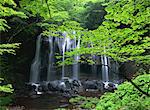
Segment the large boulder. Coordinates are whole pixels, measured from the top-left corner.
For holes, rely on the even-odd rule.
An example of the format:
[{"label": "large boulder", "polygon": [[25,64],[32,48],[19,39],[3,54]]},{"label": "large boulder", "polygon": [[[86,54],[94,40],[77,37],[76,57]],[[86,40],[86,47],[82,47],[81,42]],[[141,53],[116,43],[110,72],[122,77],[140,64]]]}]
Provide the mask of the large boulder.
[{"label": "large boulder", "polygon": [[91,80],[93,81],[86,81],[82,82],[82,85],[85,90],[89,90],[93,89],[94,90],[98,89],[97,81],[95,80]]},{"label": "large boulder", "polygon": [[43,92],[47,92],[48,90],[48,86],[49,82],[48,81],[44,81],[40,83],[41,88]]},{"label": "large boulder", "polygon": [[56,81],[52,81],[48,83],[48,90],[51,91],[59,91],[58,84],[59,86],[60,81],[58,80],[54,80]]}]

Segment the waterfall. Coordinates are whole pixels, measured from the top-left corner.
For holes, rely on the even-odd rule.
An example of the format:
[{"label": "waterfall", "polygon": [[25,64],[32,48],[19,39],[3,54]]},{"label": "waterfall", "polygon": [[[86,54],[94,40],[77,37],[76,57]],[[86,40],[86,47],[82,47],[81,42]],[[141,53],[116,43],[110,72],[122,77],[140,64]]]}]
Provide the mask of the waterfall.
[{"label": "waterfall", "polygon": [[102,80],[108,82],[109,80],[109,67],[108,69],[109,64],[108,66],[109,61],[108,56],[107,58],[104,54],[102,57],[101,55],[101,59],[102,69]]},{"label": "waterfall", "polygon": [[42,38],[41,40],[41,34],[37,37],[36,44],[36,50],[34,59],[32,65],[31,63],[31,68],[30,73],[31,71],[30,76],[30,82],[37,83],[39,78],[40,69],[41,61],[40,53],[41,47],[41,42]]},{"label": "waterfall", "polygon": [[[62,53],[62,63],[63,61],[62,70],[62,74],[61,78],[62,80],[65,76],[65,67],[64,63],[65,59],[65,52],[69,51],[75,48],[80,48],[80,37],[78,38],[78,42],[76,41],[76,37],[73,38],[75,39],[70,39],[70,37],[66,35],[68,34],[65,32],[62,34],[63,38],[58,38],[57,36],[56,41],[57,42],[60,53],[61,55]],[[79,65],[77,63],[79,59],[79,55],[75,55],[74,58],[75,62],[74,60],[73,69],[73,79],[78,79],[78,77]]]},{"label": "waterfall", "polygon": [[[66,43],[67,40],[65,35],[64,37],[62,47],[62,56],[63,54],[62,62],[64,63],[65,58],[65,53],[67,41]],[[62,66],[62,80],[65,76],[65,64],[64,64]]]},{"label": "waterfall", "polygon": [[[78,79],[79,70],[79,66],[78,62],[80,58],[80,56],[79,55],[75,55],[74,58],[75,62],[74,60],[73,69],[73,79]],[[74,43],[73,48],[75,48],[79,49],[80,47],[80,35],[78,38],[78,43],[76,40],[76,36],[75,39]],[[77,43],[76,44],[76,42],[77,42]]]},{"label": "waterfall", "polygon": [[[77,52],[77,54],[73,56],[74,61],[72,66],[65,66],[64,64],[66,56],[65,57],[65,52],[70,51],[71,51],[76,48],[77,49],[81,48],[80,47],[80,37],[81,36],[77,37],[75,32],[72,33],[75,34],[74,38],[70,38],[66,32],[61,33],[61,37],[54,37],[50,36],[47,38],[40,35],[37,37],[36,44],[35,56],[33,61],[31,65],[30,74],[30,82],[33,83],[39,83],[39,81],[44,81],[42,80],[50,81],[58,79],[64,79],[64,77],[68,77],[74,79],[79,79],[79,75],[80,65],[78,62],[79,62],[80,56]],[[118,70],[119,64],[108,57],[104,55],[101,56],[102,72],[102,80],[106,82],[113,80],[118,79],[118,76],[114,74],[114,72],[118,73],[120,71]],[[57,59],[56,60],[55,54],[58,53],[63,56],[61,60],[63,64],[62,67],[62,68],[55,69],[56,65],[55,65],[57,61],[61,61]],[[97,65],[93,64],[92,67],[92,73],[96,74],[97,73],[99,68],[98,69]],[[97,62],[96,63],[96,64],[100,64],[99,60],[100,58],[100,56],[92,55],[92,59]],[[89,46],[90,44],[89,48],[94,46],[90,42]],[[43,77],[44,75],[44,79]]]},{"label": "waterfall", "polygon": [[50,49],[49,53],[48,66],[47,77],[47,81],[52,80],[53,79],[52,75],[53,77],[52,72],[52,71],[54,60],[54,46],[53,37],[49,36],[49,41],[48,39],[49,43],[49,51]]}]

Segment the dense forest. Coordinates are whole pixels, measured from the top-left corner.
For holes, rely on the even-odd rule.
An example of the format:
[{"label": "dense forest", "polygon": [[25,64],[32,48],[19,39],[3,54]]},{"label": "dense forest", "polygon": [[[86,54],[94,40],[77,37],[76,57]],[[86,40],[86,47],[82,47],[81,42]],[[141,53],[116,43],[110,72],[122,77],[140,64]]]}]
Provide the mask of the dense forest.
[{"label": "dense forest", "polygon": [[[150,28],[150,0],[0,0],[0,110],[49,110],[53,109],[60,110],[67,110],[69,109],[80,110],[150,110]],[[56,84],[60,78],[58,89],[54,89],[62,93],[61,96],[65,94],[72,94],[66,98],[70,106],[60,106],[58,103],[57,107],[42,108],[48,103],[50,107],[54,103],[57,102],[52,97],[46,96],[46,98],[50,98],[53,102],[41,103],[42,107],[40,108],[28,108],[17,99],[24,101],[35,99],[40,101],[40,95],[38,93],[40,90],[46,92],[50,90],[54,91],[53,83],[55,79]],[[86,96],[88,90],[95,88],[100,91],[93,96],[94,92],[90,92],[90,95]],[[103,77],[98,80],[92,77],[98,74]],[[86,88],[82,94],[79,93],[81,86]],[[47,83],[48,89],[43,88],[41,85]],[[29,89],[32,89],[32,96],[29,92]],[[85,71],[89,72],[85,77]],[[73,73],[73,79],[69,75]],[[91,69],[96,67],[95,72]],[[74,68],[71,71],[67,68]],[[66,87],[69,82],[69,89]],[[89,77],[93,78],[91,81]],[[115,82],[116,79],[119,83]],[[35,92],[33,97],[33,91]]]}]

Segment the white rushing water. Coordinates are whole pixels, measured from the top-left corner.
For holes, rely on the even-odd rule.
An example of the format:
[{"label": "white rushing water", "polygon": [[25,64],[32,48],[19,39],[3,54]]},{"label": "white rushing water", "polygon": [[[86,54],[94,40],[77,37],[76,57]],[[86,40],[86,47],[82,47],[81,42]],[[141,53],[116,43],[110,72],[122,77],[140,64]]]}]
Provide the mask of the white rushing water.
[{"label": "white rushing water", "polygon": [[[62,45],[62,56],[63,54],[62,62],[64,63],[65,58],[65,55],[67,43],[67,40],[66,36],[67,38],[66,33],[64,33],[63,37],[64,35],[64,37]],[[64,64],[62,66],[62,80],[65,76],[65,64]]]},{"label": "white rushing water", "polygon": [[32,64],[31,63],[31,68],[30,73],[31,71],[30,76],[30,82],[32,82],[37,83],[39,79],[39,74],[40,70],[41,60],[40,54],[41,46],[42,41],[40,40],[42,40],[41,35],[41,34],[37,37],[36,44],[36,48],[35,57]]},{"label": "white rushing water", "polygon": [[[73,49],[78,48],[80,48],[80,36],[77,41],[76,37],[73,38],[75,39],[70,39],[69,35],[68,37],[66,32],[63,33],[63,34],[64,38],[61,40],[63,40],[62,43],[63,41],[61,48],[62,46],[62,58],[63,56],[62,61],[63,62],[65,61],[65,52],[70,51]],[[74,58],[75,62],[74,60],[73,67],[73,74],[72,78],[74,79],[78,79],[79,69],[79,64],[77,63],[80,57],[78,56],[80,55],[75,55]],[[62,80],[65,76],[65,65],[63,64],[62,67]]]},{"label": "white rushing water", "polygon": [[107,82],[108,80],[109,82],[109,69],[108,66],[109,68],[108,61],[109,63],[109,58],[104,55],[101,56],[102,72],[102,80]]},{"label": "white rushing water", "polygon": [[54,76],[50,73],[52,73],[52,71],[54,60],[54,46],[53,37],[49,36],[49,41],[48,39],[49,43],[49,52],[48,65],[47,77],[47,81],[54,79],[53,78],[52,76]]},{"label": "white rushing water", "polygon": [[[73,79],[77,79],[76,80],[78,79],[79,71],[80,68],[78,67],[80,66],[78,62],[80,58],[80,56],[79,55],[75,55],[74,58],[73,71],[73,77],[72,75]],[[79,35],[78,40],[77,42],[75,37],[75,40],[73,46],[75,48],[79,49],[80,47],[80,37]]]},{"label": "white rushing water", "polygon": [[[54,70],[55,58],[56,49],[58,46],[59,51],[62,56],[62,62],[64,63],[65,59],[65,52],[70,51],[75,48],[80,48],[80,39],[79,37],[76,41],[76,36],[74,39],[70,39],[70,38],[65,31],[62,35],[62,37],[53,37],[49,36],[48,38],[41,37],[41,35],[38,36],[36,42],[36,50],[34,59],[32,65],[31,63],[30,78],[30,82],[34,83],[38,83],[40,81],[40,77],[42,73],[41,71],[42,63],[41,63],[44,59],[49,63],[47,64],[43,63],[46,65],[47,69],[46,68],[47,73],[47,77],[46,79],[47,81],[54,80]],[[77,63],[80,57],[78,56],[80,55],[75,55],[74,58],[75,61],[72,67],[72,75],[73,79],[78,79],[79,68],[79,64]],[[65,76],[66,69],[64,64],[62,65],[61,78],[62,80]],[[46,53],[42,53],[48,49],[48,55],[47,60],[45,56],[43,60],[42,57],[43,59],[42,55]],[[42,43],[42,38],[44,42],[49,42],[47,43]],[[48,48],[45,46],[42,45],[47,45],[48,43]],[[44,48],[41,47],[43,46]],[[45,39],[47,40],[44,40]]]}]

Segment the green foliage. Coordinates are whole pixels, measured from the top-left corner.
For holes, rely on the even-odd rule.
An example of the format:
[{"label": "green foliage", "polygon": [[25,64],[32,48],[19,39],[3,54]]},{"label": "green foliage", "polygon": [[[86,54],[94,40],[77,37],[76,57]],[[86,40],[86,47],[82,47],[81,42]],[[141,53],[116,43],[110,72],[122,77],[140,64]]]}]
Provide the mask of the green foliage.
[{"label": "green foliage", "polygon": [[[0,110],[5,110],[6,109],[5,106],[9,104],[12,100],[11,101],[11,96],[9,94],[13,92],[12,85],[10,84],[3,85],[1,84],[4,79],[2,78],[0,78],[0,94],[1,92],[0,97]],[[7,93],[7,94],[6,95],[6,93]]]},{"label": "green foliage", "polygon": [[[149,110],[150,106],[150,98],[147,96],[146,96],[137,90],[132,84],[128,82],[124,82],[123,84],[119,85],[117,90],[113,93],[105,93],[100,99],[99,103],[97,105],[96,109],[99,110]],[[141,88],[141,89],[149,94],[150,94],[150,90],[149,85],[150,87],[150,74],[143,74],[145,75],[140,75],[133,80],[133,82]]]},{"label": "green foliage", "polygon": [[0,97],[0,106],[4,106],[3,107],[9,104],[10,104],[10,103],[12,100],[10,96],[6,96],[4,97]]},{"label": "green foliage", "polygon": [[[150,106],[150,97],[147,96],[143,94],[135,88],[132,84],[128,82],[124,82],[124,83],[119,85],[118,88],[114,93],[108,92],[101,96],[100,99],[96,98],[88,97],[78,96],[69,100],[69,102],[75,106],[75,108],[91,110],[91,109],[102,110],[149,110]],[[149,94],[150,94],[150,74],[145,74],[144,72],[144,74],[137,76],[133,81],[136,85],[140,87],[141,89]]]},{"label": "green foliage", "polygon": [[[31,0],[21,0],[20,2],[21,10],[25,13],[30,17],[34,16],[35,17],[39,17],[43,20],[37,24],[43,28],[44,30],[43,34],[49,36],[54,36],[58,37],[57,32],[62,32],[66,31],[71,38],[74,36],[71,32],[76,31],[78,36],[85,35],[81,37],[82,42],[81,43],[81,47],[78,51],[77,49],[73,52],[67,55],[70,56],[76,54],[76,53],[85,54],[103,55],[104,54],[111,57],[116,60],[123,62],[129,60],[134,60],[138,62],[149,63],[150,57],[147,52],[150,47],[150,42],[149,44],[150,39],[148,34],[149,26],[148,28],[150,15],[149,8],[149,4],[148,0],[125,0],[117,1],[113,0],[106,3],[104,3],[108,0],[100,0],[102,1],[96,0],[61,0],[63,1],[57,0],[35,0],[37,1]],[[1,16],[18,16],[22,18],[26,18],[26,15],[21,12],[15,11],[16,5],[12,0],[5,0],[0,2],[2,11],[0,13]],[[105,20],[101,26],[98,21],[97,15],[101,17],[104,13],[103,11],[102,2],[108,15],[105,16]],[[0,30],[4,31],[9,27],[6,20],[0,18]],[[91,27],[91,29],[97,28],[99,24],[99,28],[92,31],[87,31],[80,26],[87,27]],[[92,44],[93,45],[89,50],[88,46]],[[104,18],[100,18],[101,22]],[[9,4],[7,5],[4,4]]]},{"label": "green foliage", "polygon": [[[13,92],[12,85],[10,84],[6,84],[8,85],[1,85],[0,88],[0,92],[11,93]],[[0,85],[1,83],[4,79],[2,78],[0,78]]]},{"label": "green foliage", "polygon": [[[62,31],[66,31],[69,33],[70,33],[75,30],[82,30],[84,29],[80,27],[86,24],[84,23],[87,21],[88,11],[90,8],[92,14],[92,10],[91,7],[87,5],[91,3],[93,4],[96,3],[98,0],[77,0],[56,0],[50,1],[52,0],[47,0],[43,1],[39,0],[34,1],[28,0],[22,0],[20,1],[21,9],[29,16],[40,17],[42,18],[42,22],[37,24],[40,26],[45,30],[52,31],[50,33],[46,31],[44,33],[48,34],[52,36],[54,35],[55,37],[54,33]],[[97,2],[97,7],[98,7],[99,2],[98,4]],[[102,2],[104,0],[100,1]]]},{"label": "green foliage", "polygon": [[[4,18],[3,20],[4,17],[16,16],[22,18],[27,18],[27,17],[23,12],[17,11],[15,10],[16,6],[15,2],[12,0],[1,0],[0,3],[0,19],[1,17],[0,22],[0,32],[3,31],[5,31],[10,28],[7,24],[7,22]],[[15,43],[13,44],[0,44],[0,55],[1,55],[6,52],[7,53],[9,53],[14,54],[15,52],[15,50],[13,49],[18,48],[19,44],[20,43]]]},{"label": "green foliage", "polygon": [[[150,45],[149,29],[150,7],[149,8],[150,3],[149,0],[20,0],[19,3],[20,7],[17,7],[16,3],[12,0],[0,0],[0,32],[10,29],[10,25],[7,22],[7,18],[13,16],[23,18],[34,17],[38,18],[40,22],[36,23],[44,30],[42,35],[48,36],[63,37],[58,34],[58,32],[67,32],[67,36],[72,38],[76,37],[80,37],[81,41],[80,49],[75,49],[71,51],[66,53],[66,62],[63,64],[59,62],[58,63],[63,65],[66,64],[71,64],[73,61],[72,56],[80,54],[81,58],[87,62],[93,64],[92,58],[83,58],[82,54],[83,55],[105,55],[109,56],[118,61],[124,62],[130,60],[150,64],[150,57],[149,53]],[[106,93],[101,99],[98,105],[97,104],[97,109],[112,110],[122,109],[125,110],[132,110],[136,109],[139,110],[148,109],[149,105],[149,98],[137,91],[130,83],[126,82],[119,86],[118,90],[113,93]],[[76,97],[76,98],[70,100],[71,103],[81,103],[80,107],[82,108],[89,109],[94,108],[97,103],[97,99],[93,98]],[[143,91],[149,92],[149,76],[148,74],[137,77],[134,81]],[[13,44],[0,44],[0,55],[3,55],[5,53],[15,54],[15,49],[19,47],[19,43],[15,43]],[[13,90],[11,85],[0,85],[0,92],[12,93]],[[5,97],[0,97],[0,105],[5,105],[9,103],[9,98]],[[101,16],[105,13],[102,7],[104,6],[107,13],[104,20]],[[96,29],[91,31],[83,28]],[[72,34],[75,30],[76,34]],[[59,55],[58,58],[62,58]],[[106,4],[105,2],[108,1]],[[8,67],[8,65],[5,66]]]},{"label": "green foliage", "polygon": [[7,25],[7,21],[3,19],[0,19],[0,31],[5,31],[6,29],[7,28],[11,28]]},{"label": "green foliage", "polygon": [[[108,43],[109,47],[106,51],[108,55],[112,57],[121,61],[134,60],[138,62],[150,63],[150,56],[145,51],[150,49],[150,42],[149,44],[150,39],[148,33],[147,33],[149,29],[148,27],[150,14],[149,5],[149,4],[148,0],[123,0],[121,1],[112,1],[108,2],[108,4],[106,8],[107,14],[105,17],[106,19],[107,20],[103,22],[103,26],[108,30],[109,37],[108,38],[111,42]],[[148,58],[147,59],[147,60],[144,59]]]},{"label": "green foliage", "polygon": [[[16,8],[16,5],[14,1],[12,0],[1,0],[0,3],[0,18],[5,17],[13,16],[17,16],[23,18],[27,18],[27,16],[22,12],[17,11],[13,8]],[[7,25],[7,21],[4,19],[0,19],[0,31],[6,31],[7,28],[11,28]]]},{"label": "green foliage", "polygon": [[[150,14],[149,5],[150,3],[148,1],[150,0],[121,0],[117,1],[113,0],[107,3],[103,4],[103,5],[107,7],[105,9],[107,13],[106,17],[105,15],[105,20],[96,30],[83,32],[83,36],[84,35],[81,39],[82,40],[81,45],[81,49],[77,50],[82,56],[82,54],[105,55],[109,56],[118,61],[122,62],[130,60],[131,61],[135,61],[139,63],[144,63],[149,64],[150,62],[150,57],[149,53],[150,45],[150,40],[148,32],[149,30],[149,20]],[[91,45],[90,49],[89,45]]]},{"label": "green foliage", "polygon": [[7,85],[0,86],[0,91],[3,92],[7,92],[8,94],[8,92],[12,93],[13,89],[12,90],[12,85],[9,84]]},{"label": "green foliage", "polygon": [[[39,15],[45,19],[43,20],[51,20],[49,19],[56,21],[60,21],[69,19],[69,15],[68,11],[73,8],[73,0],[69,1],[71,0],[52,0],[54,1],[48,0],[41,0],[43,1],[39,0],[34,1],[28,0],[22,0],[20,3],[22,8],[27,11],[30,12],[31,10],[32,14],[31,12],[32,16],[34,16]],[[28,5],[29,4],[31,5]]]},{"label": "green foliage", "polygon": [[80,96],[76,96],[78,97],[72,98],[68,101],[75,106],[78,106],[78,108],[86,109],[90,109],[88,110],[93,109],[95,108],[97,103],[98,103],[99,99],[98,98],[86,97]]},{"label": "green foliage", "polygon": [[0,55],[3,55],[1,54],[6,53],[15,54],[15,50],[14,49],[19,47],[20,43],[14,43],[12,44],[0,44]]}]

